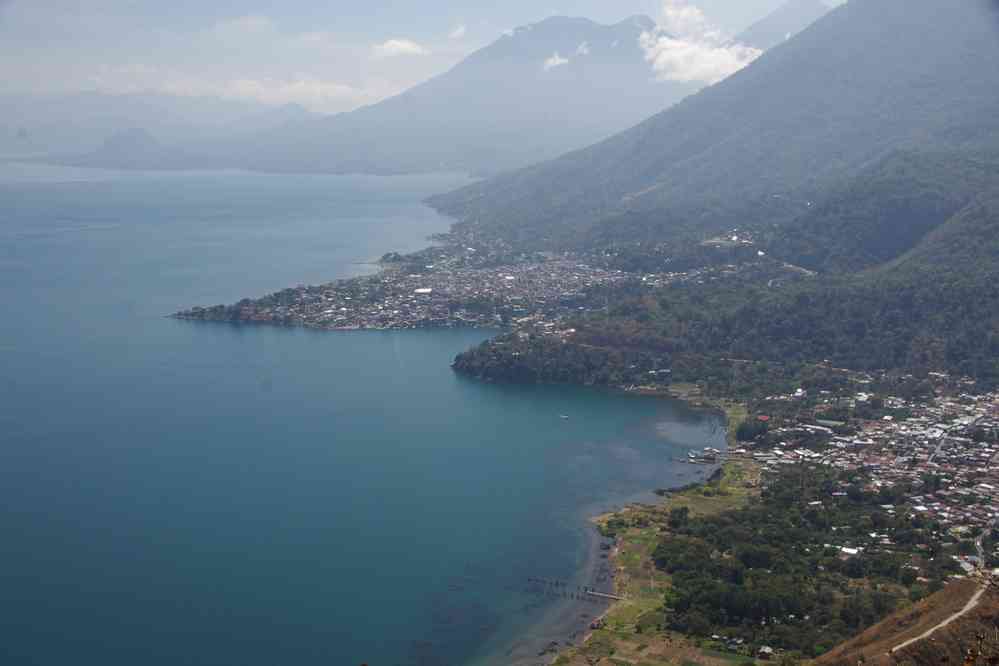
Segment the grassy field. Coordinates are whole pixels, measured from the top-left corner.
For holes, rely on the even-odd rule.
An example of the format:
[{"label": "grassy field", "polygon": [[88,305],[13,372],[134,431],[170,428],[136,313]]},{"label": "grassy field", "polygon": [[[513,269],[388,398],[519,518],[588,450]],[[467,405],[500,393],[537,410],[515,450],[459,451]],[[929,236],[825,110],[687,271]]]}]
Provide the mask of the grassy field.
[{"label": "grassy field", "polygon": [[753,662],[743,657],[724,653],[719,646],[699,645],[681,636],[662,630],[664,595],[670,584],[669,576],[655,568],[652,557],[671,510],[680,507],[687,507],[693,515],[708,515],[742,506],[758,493],[759,470],[750,462],[739,461],[726,463],[720,477],[706,484],[673,494],[658,505],[634,505],[595,520],[602,533],[616,535],[618,544],[611,559],[616,569],[615,588],[626,600],[615,604],[606,614],[603,628],[595,630],[583,646],[562,653],[554,663],[561,666],[728,666]]},{"label": "grassy field", "polygon": [[744,506],[750,497],[758,495],[760,474],[758,466],[748,461],[732,461],[726,464],[722,478],[715,482],[672,495],[663,509],[668,516],[669,511],[675,508],[685,507],[689,509],[691,516],[700,516],[713,515]]}]

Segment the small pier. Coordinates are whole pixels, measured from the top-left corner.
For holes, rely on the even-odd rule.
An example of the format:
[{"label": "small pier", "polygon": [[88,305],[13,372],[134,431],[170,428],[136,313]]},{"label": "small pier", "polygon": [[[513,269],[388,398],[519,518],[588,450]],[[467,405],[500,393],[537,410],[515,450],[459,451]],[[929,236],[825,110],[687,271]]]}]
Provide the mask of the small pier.
[{"label": "small pier", "polygon": [[598,592],[591,590],[587,590],[586,593],[587,595],[604,599],[612,600],[617,601],[624,601],[626,597],[623,597],[611,594]]}]

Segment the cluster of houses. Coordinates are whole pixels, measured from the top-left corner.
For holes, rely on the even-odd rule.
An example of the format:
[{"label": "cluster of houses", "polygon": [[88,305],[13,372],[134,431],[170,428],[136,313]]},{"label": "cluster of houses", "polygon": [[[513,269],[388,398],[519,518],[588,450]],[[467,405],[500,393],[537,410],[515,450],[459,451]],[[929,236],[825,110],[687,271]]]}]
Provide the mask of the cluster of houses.
[{"label": "cluster of houses", "polygon": [[709,266],[682,272],[634,273],[603,267],[606,257],[538,252],[528,255],[515,252],[503,241],[451,234],[441,239],[445,242],[407,256],[391,252],[382,258],[382,270],[373,275],[342,280],[318,286],[299,286],[257,299],[246,299],[230,306],[197,307],[174,314],[175,318],[211,321],[248,322],[338,330],[477,327],[484,328],[508,327],[544,335],[565,336],[565,318],[583,311],[597,311],[611,306],[610,298],[598,296],[604,289],[630,282],[651,290],[682,283],[702,283],[726,279],[739,279],[742,269],[752,270],[752,265]]},{"label": "cluster of houses", "polygon": [[351,279],[314,287],[299,286],[258,300],[245,300],[231,307],[197,308],[177,314],[178,318],[269,323],[335,330],[523,326],[546,326],[552,329],[561,318],[586,308],[590,292],[619,283],[631,277],[619,271],[606,270],[567,260],[553,260],[494,267],[470,267],[447,263],[425,265],[416,273],[409,266],[384,271],[376,275]]},{"label": "cluster of houses", "polygon": [[[906,414],[903,418],[887,416],[854,424],[853,434],[841,435],[844,429],[831,422],[826,425],[799,422],[769,431],[767,447],[733,449],[729,455],[750,457],[761,466],[764,474],[778,474],[784,466],[808,463],[846,471],[863,471],[869,480],[867,489],[873,491],[900,486],[916,488],[917,494],[906,497],[906,510],[938,524],[958,539],[985,532],[999,525],[999,393],[972,395],[966,393],[953,397],[939,397],[926,401],[911,401],[891,396],[883,401],[885,407]],[[979,554],[960,558],[960,563],[969,573],[982,568],[986,556],[978,539]],[[889,535],[871,533],[871,544],[890,545]],[[855,405],[869,401],[874,396],[858,392],[850,399]],[[802,396],[771,396],[772,400],[794,400]],[[885,505],[885,511],[892,515],[897,507]],[[844,556],[855,554],[844,549]]]}]

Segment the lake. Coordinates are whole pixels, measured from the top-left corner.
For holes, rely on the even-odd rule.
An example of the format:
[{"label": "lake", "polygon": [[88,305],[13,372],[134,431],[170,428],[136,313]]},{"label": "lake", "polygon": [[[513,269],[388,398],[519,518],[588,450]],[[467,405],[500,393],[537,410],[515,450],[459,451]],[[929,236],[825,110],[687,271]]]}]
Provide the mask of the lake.
[{"label": "lake", "polygon": [[419,201],[469,181],[457,175],[406,177],[277,176],[234,172],[169,174],[125,173],[4,164],[0,166],[0,287],[6,311],[0,322],[0,580],[5,602],[0,609],[0,663],[22,665],[180,666],[506,664],[533,654],[583,616],[600,611],[592,605],[538,594],[524,582],[534,576],[591,584],[593,539],[586,516],[662,487],[693,481],[704,468],[676,463],[689,449],[724,445],[721,418],[669,401],[575,388],[493,386],[455,377],[448,365],[456,354],[491,335],[486,331],[328,332],[181,322],[164,316],[186,306],[226,303],[292,286],[365,273],[384,251],[415,251],[449,224]]}]

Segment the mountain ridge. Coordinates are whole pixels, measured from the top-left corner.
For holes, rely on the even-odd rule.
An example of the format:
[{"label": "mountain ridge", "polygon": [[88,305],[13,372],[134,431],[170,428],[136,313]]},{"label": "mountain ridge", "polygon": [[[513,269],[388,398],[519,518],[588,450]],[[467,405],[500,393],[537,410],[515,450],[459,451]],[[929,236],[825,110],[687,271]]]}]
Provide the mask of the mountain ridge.
[{"label": "mountain ridge", "polygon": [[739,34],[737,41],[766,51],[786,41],[815,22],[830,11],[831,7],[821,0],[790,0]]},{"label": "mountain ridge", "polygon": [[[485,176],[544,161],[603,139],[640,122],[699,90],[701,83],[659,80],[640,38],[658,29],[649,16],[635,15],[606,26],[585,18],[556,16],[514,30],[466,57],[447,71],[387,99],[352,111],[250,133],[222,141],[191,143],[162,141],[178,155],[161,154],[147,165],[147,169],[188,164],[193,168],[243,168],[261,171],[394,174],[433,171],[462,171]],[[105,157],[97,154],[83,160],[98,163]]]},{"label": "mountain ridge", "polygon": [[[581,18],[555,17],[518,29],[468,56],[448,71],[376,104],[297,128],[294,132],[277,132],[255,138],[255,148],[242,159],[260,170],[398,173],[432,170],[446,170],[494,173],[549,157],[609,135],[671,104],[696,89],[691,86],[664,86],[654,82],[637,40],[652,19],[603,25]],[[605,105],[606,98],[629,98],[630,105]],[[546,60],[558,56],[556,66],[546,66]]]},{"label": "mountain ridge", "polygon": [[[996,140],[999,129],[999,45],[995,35],[999,11],[992,0],[969,0],[953,7],[934,0],[855,0],[829,13],[795,37],[721,83],[705,89],[635,127],[593,146],[429,200],[434,207],[483,233],[550,248],[574,244],[600,224],[625,213],[673,221],[661,230],[664,238],[689,230],[713,231],[743,224],[791,221],[831,187],[896,149],[929,145],[966,146]],[[894,43],[885,43],[885,34],[893,35]]]}]

